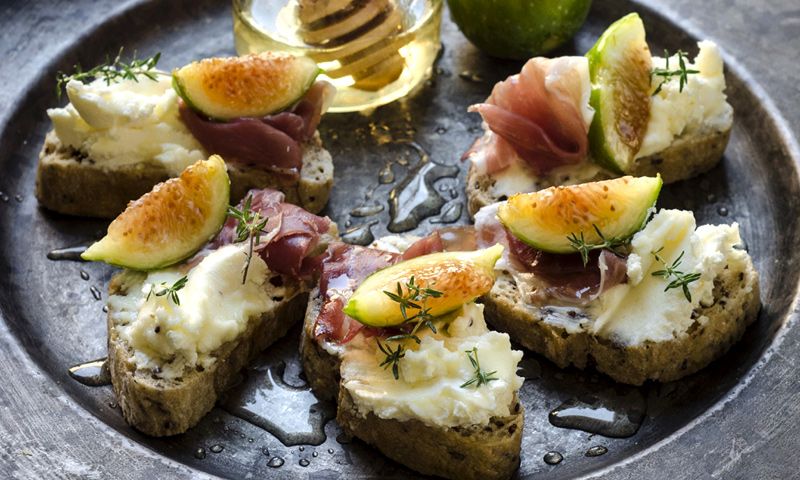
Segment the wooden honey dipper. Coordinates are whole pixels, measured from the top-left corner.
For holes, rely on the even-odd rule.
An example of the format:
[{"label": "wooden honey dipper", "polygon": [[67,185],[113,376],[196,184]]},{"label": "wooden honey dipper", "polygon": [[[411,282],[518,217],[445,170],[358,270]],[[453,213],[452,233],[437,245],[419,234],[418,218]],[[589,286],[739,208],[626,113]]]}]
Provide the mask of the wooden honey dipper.
[{"label": "wooden honey dipper", "polygon": [[398,35],[406,29],[404,12],[396,5],[395,0],[297,0],[297,17],[300,23],[299,36],[308,44],[325,50],[313,53],[312,58],[320,64],[333,63],[325,66],[325,74],[332,79],[350,77],[354,80],[353,88],[376,91],[397,79],[405,66],[405,60],[398,50],[412,39]]}]

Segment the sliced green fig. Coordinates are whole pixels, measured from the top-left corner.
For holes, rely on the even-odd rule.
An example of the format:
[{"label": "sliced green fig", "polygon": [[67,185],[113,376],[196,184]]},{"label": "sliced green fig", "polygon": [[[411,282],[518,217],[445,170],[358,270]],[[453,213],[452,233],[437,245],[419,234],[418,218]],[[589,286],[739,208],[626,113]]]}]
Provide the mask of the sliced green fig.
[{"label": "sliced green fig", "polygon": [[207,160],[199,161],[185,169],[179,177],[170,179],[155,186],[153,190],[130,204],[109,226],[106,236],[89,247],[82,255],[84,260],[99,261],[136,270],[152,270],[172,265],[191,256],[217,234],[224,222],[229,202],[230,183],[225,164],[221,157],[214,155]]},{"label": "sliced green fig", "polygon": [[378,271],[367,277],[350,298],[344,309],[347,315],[366,325],[376,327],[385,327],[401,325],[406,320],[421,310],[412,307],[406,309],[406,319],[402,314],[400,304],[385,293],[398,294],[399,287],[401,296],[408,295],[410,282],[422,289],[432,289],[442,294],[428,297],[424,300],[424,305],[417,303],[420,307],[430,309],[428,313],[434,317],[443,315],[454,310],[484,294],[492,288],[495,279],[494,266],[502,254],[503,246],[498,244],[486,249],[468,252],[444,252],[429,254],[402,262]]},{"label": "sliced green fig", "polygon": [[260,117],[281,111],[297,102],[309,89],[321,71],[313,60],[284,53],[265,52],[237,57],[203,59],[173,71],[173,87],[181,98],[192,108],[213,119],[226,120],[241,117]]},{"label": "sliced green fig", "polygon": [[588,245],[600,244],[607,240],[620,240],[627,239],[642,228],[659,195],[662,185],[661,177],[636,177],[626,176],[615,179],[570,186],[553,187],[536,192],[515,195],[497,209],[499,220],[509,229],[514,236],[537,249],[552,253],[572,253],[576,251],[572,239],[581,238]]},{"label": "sliced green fig", "polygon": [[593,159],[601,165],[619,174],[627,172],[641,147],[650,117],[652,59],[645,37],[645,30],[641,18],[635,13],[631,13],[612,24],[601,36],[587,54],[592,85],[590,103],[596,112],[589,130],[590,149]]}]

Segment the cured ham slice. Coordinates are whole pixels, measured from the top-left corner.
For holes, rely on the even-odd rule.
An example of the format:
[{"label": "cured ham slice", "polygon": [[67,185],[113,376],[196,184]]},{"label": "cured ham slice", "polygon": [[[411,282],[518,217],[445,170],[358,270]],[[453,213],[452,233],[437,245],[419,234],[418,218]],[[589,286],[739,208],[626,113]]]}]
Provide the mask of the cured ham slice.
[{"label": "cured ham slice", "polygon": [[302,167],[303,150],[300,144],[309,140],[313,137],[322,115],[327,108],[335,91],[333,87],[326,82],[316,82],[303,97],[291,109],[277,114],[259,118],[240,118],[225,122],[218,122],[204,117],[180,101],[179,111],[181,119],[193,135],[210,154],[219,154],[228,161],[276,172],[292,178],[298,178]]},{"label": "cured ham slice", "polygon": [[605,290],[626,281],[627,273],[626,259],[608,250],[594,250],[589,253],[588,263],[584,265],[580,254],[555,254],[547,253],[529,246],[507,232],[511,253],[525,272],[532,273],[534,295],[536,299],[544,301],[554,299],[568,303],[585,304],[594,299]]},{"label": "cured ham slice", "polygon": [[403,254],[392,253],[377,249],[350,245],[339,242],[330,245],[322,262],[322,270],[320,280],[320,291],[323,298],[323,303],[314,328],[314,336],[335,343],[347,343],[360,332],[373,335],[387,332],[369,328],[344,314],[342,310],[350,296],[366,277],[378,270],[402,261],[443,250],[452,234],[444,238],[436,232],[419,240],[409,246]]},{"label": "cured ham slice", "polygon": [[507,168],[517,156],[532,168],[535,173],[542,175],[559,166],[578,163],[586,159],[588,147],[588,127],[591,122],[592,112],[588,104],[590,89],[588,77],[588,65],[584,57],[564,57],[549,59],[540,57],[529,60],[519,73],[496,85],[487,101],[470,107],[468,111],[480,113],[492,134],[486,135],[471,148],[467,155],[480,149],[484,152],[487,174]]},{"label": "cured ham slice", "polygon": [[595,250],[590,252],[588,263],[584,266],[580,254],[550,254],[534,248],[521,241],[505,228],[496,217],[497,203],[483,208],[475,216],[475,227],[478,246],[484,248],[499,243],[507,247],[503,259],[507,268],[514,273],[519,274],[526,291],[530,292],[535,302],[556,302],[583,305],[593,300],[601,293],[619,284],[627,281],[627,267],[626,258],[607,250]]},{"label": "cured ham slice", "polygon": [[[271,189],[255,189],[250,191],[246,197],[251,197],[251,210],[268,219],[261,242],[256,249],[271,271],[291,276],[295,278],[310,278],[319,272],[321,258],[311,255],[318,246],[320,237],[328,232],[331,226],[330,219],[312,214],[297,206],[283,202],[284,193]],[[236,241],[236,232],[237,220],[230,217],[212,243],[213,247],[219,247]],[[239,208],[243,208],[244,199]]]},{"label": "cured ham slice", "polygon": [[361,330],[365,328],[363,324],[345,315],[342,310],[350,296],[364,279],[373,272],[396,263],[401,258],[399,254],[337,242],[330,245],[322,262],[322,269],[320,279],[320,293],[322,297],[322,305],[314,327],[314,337],[335,343],[347,343]]}]

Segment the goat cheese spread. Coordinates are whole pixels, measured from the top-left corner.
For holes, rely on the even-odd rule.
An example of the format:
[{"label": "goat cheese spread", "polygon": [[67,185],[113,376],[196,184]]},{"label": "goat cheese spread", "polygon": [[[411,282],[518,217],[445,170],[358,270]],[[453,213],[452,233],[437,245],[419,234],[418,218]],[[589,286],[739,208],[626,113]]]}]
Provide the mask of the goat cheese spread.
[{"label": "goat cheese spread", "polygon": [[205,151],[180,120],[178,112],[178,97],[171,85],[171,77],[167,75],[158,75],[155,81],[141,75],[137,80],[127,79],[108,84],[102,79],[97,79],[87,85],[73,79],[67,83],[66,90],[70,103],[64,108],[47,109],[47,112],[53,123],[56,134],[63,144],[85,154],[90,161],[108,168],[150,163],[162,166],[173,176],[178,175],[186,167],[199,160],[207,158]]},{"label": "goat cheese spread", "polygon": [[[371,412],[380,418],[404,421],[416,419],[430,426],[447,427],[488,424],[490,417],[510,415],[516,393],[523,383],[523,378],[517,375],[517,367],[523,352],[512,350],[508,334],[488,330],[483,315],[483,305],[470,303],[463,306],[462,311],[445,327],[440,327],[437,334],[428,331],[420,335],[421,343],[417,345],[413,340],[404,341],[405,355],[399,365],[399,379],[395,379],[391,371],[380,366],[383,355],[377,347],[377,340],[360,335],[346,346],[342,359],[342,384],[347,390],[360,412]],[[480,386],[461,386],[476,374],[466,352],[476,347],[481,370],[495,373],[496,380]]]}]

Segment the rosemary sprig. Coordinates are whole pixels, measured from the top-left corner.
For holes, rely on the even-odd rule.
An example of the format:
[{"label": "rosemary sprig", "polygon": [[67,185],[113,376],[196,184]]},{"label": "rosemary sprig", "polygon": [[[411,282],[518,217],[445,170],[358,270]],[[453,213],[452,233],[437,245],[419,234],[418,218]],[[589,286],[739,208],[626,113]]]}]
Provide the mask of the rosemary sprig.
[{"label": "rosemary sprig", "polygon": [[685,60],[687,54],[681,50],[677,50],[676,54],[678,57],[679,68],[674,70],[670,70],[669,62],[670,56],[669,51],[665,49],[664,51],[665,59],[665,68],[654,68],[651,72],[651,77],[661,77],[662,81],[661,82],[653,93],[654,96],[661,91],[663,86],[675,76],[679,77],[679,92],[682,92],[685,86],[688,82],[688,75],[700,73],[699,70],[689,69],[687,68]]},{"label": "rosemary sprig", "polygon": [[387,344],[386,345],[382,344],[380,340],[376,339],[378,347],[385,356],[385,359],[381,362],[379,366],[385,369],[389,368],[391,365],[391,370],[395,380],[399,380],[399,361],[406,355],[402,344],[398,344],[396,350],[392,350],[391,346]]},{"label": "rosemary sprig", "polygon": [[651,252],[657,261],[664,265],[664,269],[652,272],[652,276],[664,277],[667,280],[674,278],[667,285],[664,292],[674,288],[681,288],[687,301],[691,302],[692,300],[688,285],[700,279],[701,274],[696,272],[690,273],[684,273],[678,269],[685,253],[683,250],[675,261],[668,265],[658,254],[665,248],[663,247],[654,252]]},{"label": "rosemary sprig", "polygon": [[492,376],[496,374],[496,371],[488,372],[483,371],[480,366],[477,347],[473,347],[473,349],[465,351],[472,365],[475,370],[474,377],[463,383],[460,387],[465,388],[474,385],[476,389],[483,385],[488,385],[489,382],[497,380],[499,378]]},{"label": "rosemary sprig", "polygon": [[96,79],[101,78],[105,81],[106,85],[126,79],[138,82],[138,74],[152,80],[156,80],[156,75],[160,73],[154,70],[160,58],[160,52],[150,57],[142,59],[136,59],[136,51],[128,64],[122,61],[123,47],[112,60],[107,54],[105,62],[88,70],[84,71],[79,63],[74,65],[75,73],[68,75],[59,71],[56,78],[57,79],[56,92],[60,101],[63,88],[70,80],[76,80],[84,83],[88,83]]},{"label": "rosemary sprig", "polygon": [[187,276],[184,276],[179,279],[171,286],[167,286],[166,282],[162,282],[159,286],[161,290],[156,290],[156,285],[152,284],[145,301],[149,301],[151,295],[155,295],[156,297],[167,296],[176,305],[180,306],[180,299],[177,292],[183,288],[184,288],[188,280]]},{"label": "rosemary sprig", "polygon": [[[443,293],[431,288],[424,288],[415,283],[415,277],[411,276],[409,280],[405,285],[406,291],[404,292],[401,283],[397,282],[396,289],[396,293],[387,291],[382,292],[388,297],[399,304],[401,314],[403,318],[403,324],[415,323],[411,332],[392,336],[387,338],[388,341],[397,341],[405,339],[412,339],[418,343],[422,342],[417,335],[418,330],[422,327],[428,327],[433,333],[437,333],[436,327],[433,323],[434,318],[430,313],[430,308],[426,308],[426,303],[428,298],[436,298],[441,297]],[[415,314],[409,316],[409,309],[418,310]]]},{"label": "rosemary sprig", "polygon": [[252,201],[252,195],[248,195],[245,200],[241,210],[231,206],[228,207],[227,215],[237,220],[235,242],[249,241],[249,249],[247,255],[246,262],[243,268],[242,284],[245,284],[255,245],[259,243],[267,223],[268,219],[260,214],[260,212],[254,212],[251,207]]},{"label": "rosemary sprig", "polygon": [[576,233],[572,233],[566,237],[570,243],[571,247],[581,254],[584,268],[588,263],[588,258],[590,250],[601,249],[608,249],[612,251],[628,242],[628,239],[609,238],[611,239],[606,238],[596,224],[591,224],[602,241],[597,243],[587,243],[582,231],[579,237]]}]

